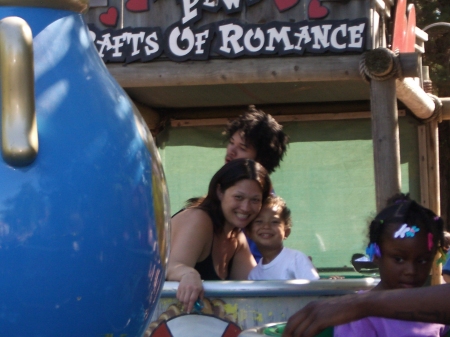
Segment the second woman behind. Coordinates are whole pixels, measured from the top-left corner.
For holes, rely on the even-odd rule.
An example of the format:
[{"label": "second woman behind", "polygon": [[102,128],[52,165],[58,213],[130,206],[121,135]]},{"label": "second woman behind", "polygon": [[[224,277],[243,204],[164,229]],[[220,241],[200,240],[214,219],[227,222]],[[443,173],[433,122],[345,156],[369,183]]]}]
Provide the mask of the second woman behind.
[{"label": "second woman behind", "polygon": [[211,179],[206,197],[202,198],[195,204],[175,215],[172,219],[171,246],[167,274],[167,280],[180,282],[177,293],[178,300],[184,304],[187,312],[191,311],[196,300],[203,297],[203,291],[202,280],[246,280],[250,271],[256,264],[250,251],[245,237],[242,231],[258,214],[271,189],[271,182],[268,174],[264,167],[252,160],[246,159],[236,159],[223,166]]}]

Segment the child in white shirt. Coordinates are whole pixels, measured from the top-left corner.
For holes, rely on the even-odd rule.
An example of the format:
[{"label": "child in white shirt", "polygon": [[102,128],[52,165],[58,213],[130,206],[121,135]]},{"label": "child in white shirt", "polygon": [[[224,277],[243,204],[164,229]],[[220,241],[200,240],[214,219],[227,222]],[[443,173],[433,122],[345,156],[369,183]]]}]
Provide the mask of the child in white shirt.
[{"label": "child in white shirt", "polygon": [[319,276],[309,257],[299,251],[284,247],[283,242],[290,234],[292,224],[290,216],[290,211],[283,199],[277,196],[270,196],[266,201],[259,214],[251,224],[246,227],[246,233],[255,243],[262,256],[256,267],[250,272],[248,280],[284,280],[297,279],[318,280]]}]

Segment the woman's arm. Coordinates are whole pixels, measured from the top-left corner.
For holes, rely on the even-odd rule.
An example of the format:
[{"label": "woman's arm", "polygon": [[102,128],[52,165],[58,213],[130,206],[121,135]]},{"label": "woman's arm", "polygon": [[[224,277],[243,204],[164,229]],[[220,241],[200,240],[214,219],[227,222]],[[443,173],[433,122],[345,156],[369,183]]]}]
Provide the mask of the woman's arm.
[{"label": "woman's arm", "polygon": [[187,209],[173,217],[171,221],[171,249],[169,257],[167,272],[167,280],[180,282],[177,292],[177,299],[182,302],[187,312],[191,311],[196,300],[203,297],[203,288],[202,281],[199,274],[194,268],[195,264],[207,257],[212,244],[213,228],[210,217],[204,211],[196,209]]},{"label": "woman's arm", "polygon": [[282,337],[313,337],[326,327],[339,325],[370,316],[374,316],[412,321],[449,324],[450,320],[450,284],[440,285],[420,288],[382,291],[372,291],[362,294],[350,295],[311,302],[301,310],[290,317]]},{"label": "woman's arm", "polygon": [[247,240],[243,232],[239,233],[237,238],[238,240],[238,245],[233,259],[233,263],[230,275],[230,279],[235,280],[247,280],[250,272],[256,265],[256,261],[251,253]]}]

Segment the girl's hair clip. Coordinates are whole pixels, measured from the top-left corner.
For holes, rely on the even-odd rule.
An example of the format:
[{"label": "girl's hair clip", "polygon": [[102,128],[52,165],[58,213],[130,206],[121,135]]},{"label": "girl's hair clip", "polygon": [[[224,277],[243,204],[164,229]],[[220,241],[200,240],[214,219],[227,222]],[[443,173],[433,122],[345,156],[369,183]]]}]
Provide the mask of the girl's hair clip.
[{"label": "girl's hair clip", "polygon": [[368,247],[366,249],[366,253],[369,257],[370,261],[373,261],[375,256],[377,257],[381,257],[381,252],[379,247],[377,243],[370,243]]},{"label": "girl's hair clip", "polygon": [[417,227],[415,226],[409,227],[406,223],[404,224],[403,224],[401,228],[397,230],[394,234],[394,238],[401,238],[410,237],[414,237],[416,233],[420,231],[421,230]]},{"label": "girl's hair clip", "polygon": [[430,233],[428,233],[428,250],[431,251],[434,245],[433,240],[433,235],[430,231]]},{"label": "girl's hair clip", "polygon": [[437,221],[441,218],[438,216],[436,216],[433,218],[435,222],[436,221]]}]

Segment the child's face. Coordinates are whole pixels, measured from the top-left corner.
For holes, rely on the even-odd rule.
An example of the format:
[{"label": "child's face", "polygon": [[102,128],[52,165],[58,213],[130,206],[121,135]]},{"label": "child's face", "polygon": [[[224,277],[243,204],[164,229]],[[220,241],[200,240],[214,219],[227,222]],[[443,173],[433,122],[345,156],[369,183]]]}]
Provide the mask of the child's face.
[{"label": "child's face", "polygon": [[283,246],[283,241],[290,233],[290,229],[285,229],[285,223],[281,217],[281,208],[277,207],[278,206],[264,205],[260,212],[251,225],[249,229],[251,239],[257,244],[258,248],[279,248]]},{"label": "child's face", "polygon": [[412,237],[394,238],[394,234],[402,227],[402,224],[389,224],[382,236],[380,245],[381,257],[376,257],[374,261],[378,264],[380,273],[380,282],[376,289],[383,290],[405,288],[414,288],[423,286],[429,275],[433,260],[435,251],[433,248],[430,252],[428,248],[428,235],[422,228]]}]

